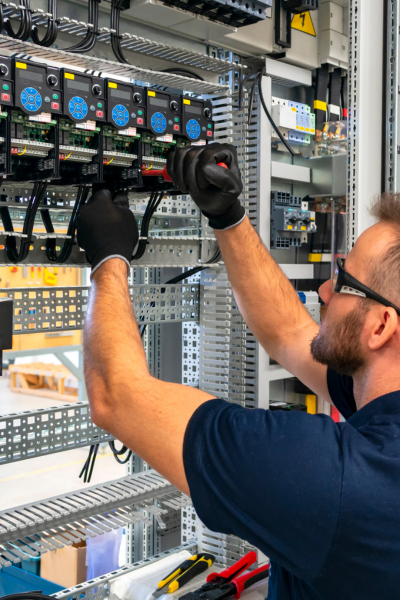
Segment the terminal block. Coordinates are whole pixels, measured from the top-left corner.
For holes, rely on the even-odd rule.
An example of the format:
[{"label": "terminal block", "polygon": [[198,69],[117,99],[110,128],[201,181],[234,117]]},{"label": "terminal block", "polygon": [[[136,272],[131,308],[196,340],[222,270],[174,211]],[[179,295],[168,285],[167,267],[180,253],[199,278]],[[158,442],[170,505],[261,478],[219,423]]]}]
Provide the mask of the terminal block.
[{"label": "terminal block", "polygon": [[302,243],[307,242],[307,235],[316,231],[315,218],[315,212],[309,211],[307,202],[302,202],[301,197],[293,196],[286,192],[277,191],[272,192],[271,221],[271,249],[288,249],[292,247],[300,247]]},{"label": "terminal block", "polygon": [[76,73],[62,68],[61,74],[64,98],[63,107],[63,115],[60,119],[59,130],[60,184],[102,183],[103,175],[103,148],[101,132],[101,124],[106,122],[106,104],[104,79],[80,73]]}]

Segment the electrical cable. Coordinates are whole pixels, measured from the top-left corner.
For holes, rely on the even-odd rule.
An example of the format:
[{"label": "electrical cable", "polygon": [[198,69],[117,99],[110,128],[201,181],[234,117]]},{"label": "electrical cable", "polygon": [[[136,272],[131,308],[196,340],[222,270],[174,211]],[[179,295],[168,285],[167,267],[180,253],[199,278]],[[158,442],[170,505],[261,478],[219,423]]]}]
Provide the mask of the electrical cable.
[{"label": "electrical cable", "polygon": [[204,81],[204,78],[199,75],[198,74],[188,70],[177,67],[178,68],[171,68],[163,69],[162,72],[167,73],[173,74],[180,75]]},{"label": "electrical cable", "polygon": [[32,27],[32,15],[30,5],[30,0],[20,0],[20,19],[19,28],[17,32],[15,32],[11,23],[9,17],[5,17],[4,22],[4,27],[7,33],[11,38],[16,39],[23,41],[27,41],[31,35]]},{"label": "electrical cable", "polygon": [[84,483],[89,483],[91,479],[99,447],[99,444],[92,444],[89,449],[89,453],[84,465],[79,475],[79,479],[80,478],[84,477]]},{"label": "electrical cable", "polygon": [[[212,257],[206,264],[201,266],[195,267],[189,270],[178,275],[164,283],[163,285],[171,285],[179,283],[184,280],[210,267],[206,265],[211,265],[216,263],[220,260],[221,256],[221,252],[219,248]],[[146,324],[141,327],[140,333],[140,337],[143,338],[147,326]],[[154,303],[152,302],[150,307],[154,307]],[[140,320],[145,320],[142,316]]]},{"label": "electrical cable", "polygon": [[[113,453],[115,460],[120,464],[126,464],[130,459],[132,455],[132,451],[128,449],[124,444],[119,451],[115,447],[115,442],[110,440],[109,445],[109,446]],[[127,456],[123,459],[121,460],[119,457],[125,454],[127,452]]]},{"label": "electrical cable", "polygon": [[124,55],[121,46],[120,42],[121,38],[119,30],[120,30],[120,17],[121,9],[119,0],[112,0],[111,6],[110,21],[110,28],[111,46],[115,56],[120,63],[124,63],[129,64],[129,62]]},{"label": "electrical cable", "polygon": [[12,235],[14,230],[9,211],[7,206],[0,207],[0,215],[4,228],[6,236],[6,252],[10,262],[15,264],[24,261],[29,253],[30,247],[32,243],[32,239],[35,217],[40,204],[44,197],[47,187],[47,182],[38,180],[35,184],[29,200],[24,222],[22,232],[25,237],[21,237],[20,250],[17,249],[16,237]]},{"label": "electrical cable", "polygon": [[47,26],[46,31],[44,37],[40,40],[37,26],[33,24],[31,35],[32,39],[34,43],[43,47],[48,47],[52,46],[55,42],[57,37],[58,32],[57,11],[57,6],[58,0],[48,0],[48,11],[46,11],[52,15],[47,20]]},{"label": "electrical cable", "polygon": [[[90,190],[89,186],[81,185],[78,190],[77,196],[68,226],[67,237],[59,254],[57,254],[56,247],[56,241],[55,237],[46,239],[46,254],[50,262],[63,264],[68,260],[71,254],[75,241],[76,224],[80,208],[85,204]],[[41,212],[42,219],[47,233],[51,234],[55,233],[51,219],[49,209],[43,209]]]},{"label": "electrical cable", "polygon": [[31,591],[27,592],[21,592],[13,594],[1,596],[1,600],[54,600],[54,596],[50,596],[43,594],[39,591]]},{"label": "electrical cable", "polygon": [[166,191],[157,192],[153,190],[150,196],[150,199],[147,206],[143,217],[140,235],[141,239],[139,241],[138,247],[135,254],[132,258],[133,260],[137,260],[143,257],[148,243],[148,237],[150,222],[154,214],[161,202]]},{"label": "electrical cable", "polygon": [[73,53],[85,53],[90,51],[94,48],[97,38],[98,27],[99,13],[99,4],[101,0],[88,0],[88,24],[92,24],[92,28],[88,28],[84,38],[77,44],[71,47],[64,49],[65,51]]},{"label": "electrical cable", "polygon": [[279,129],[274,122],[267,108],[263,94],[262,87],[262,78],[265,72],[264,68],[260,73],[258,80],[258,87],[261,103],[263,107],[265,113],[272,127],[273,127],[281,141],[293,157],[295,156],[295,152],[287,142],[282,135]]}]

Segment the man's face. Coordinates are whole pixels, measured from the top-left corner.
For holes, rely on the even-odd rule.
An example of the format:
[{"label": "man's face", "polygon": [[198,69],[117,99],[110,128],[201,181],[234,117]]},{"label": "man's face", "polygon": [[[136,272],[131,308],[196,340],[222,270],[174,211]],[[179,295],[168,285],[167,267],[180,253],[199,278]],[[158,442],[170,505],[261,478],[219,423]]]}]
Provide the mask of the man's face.
[{"label": "man's face", "polygon": [[[332,293],[332,280],[328,280],[320,287],[319,294],[326,305],[325,315],[320,326],[319,334],[314,338],[311,344],[311,352],[314,360],[331,368],[344,375],[353,375],[367,366],[368,356],[364,333],[370,305],[368,301],[353,295]],[[365,231],[359,238],[351,251],[346,258],[344,267],[348,272],[361,282],[366,283],[368,270],[375,256],[387,248],[388,240],[388,227],[380,223]]]}]

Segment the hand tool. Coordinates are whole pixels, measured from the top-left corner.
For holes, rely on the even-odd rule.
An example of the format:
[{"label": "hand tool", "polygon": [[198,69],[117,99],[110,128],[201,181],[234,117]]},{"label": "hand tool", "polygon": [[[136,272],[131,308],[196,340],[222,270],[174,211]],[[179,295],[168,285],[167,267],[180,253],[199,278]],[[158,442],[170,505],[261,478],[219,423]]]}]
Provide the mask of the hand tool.
[{"label": "hand tool", "polygon": [[181,588],[196,576],[204,572],[212,565],[216,557],[208,553],[201,553],[196,555],[191,556],[177,567],[158,584],[158,588],[153,593],[153,597],[157,598],[166,593],[171,593]]},{"label": "hand tool", "polygon": [[[163,178],[165,180],[163,181],[172,182],[172,180],[169,176],[167,172],[167,168],[165,166],[162,170],[160,169],[147,169],[144,167],[142,167],[142,175],[145,176],[158,176]],[[217,163],[219,167],[220,166],[228,169],[228,167],[225,163],[221,162],[222,163]]]},{"label": "hand tool", "polygon": [[188,593],[180,597],[179,600],[221,600],[233,596],[238,600],[242,592],[257,582],[269,577],[269,565],[262,566],[239,577],[240,573],[248,569],[257,559],[256,553],[252,551],[232,566],[219,573],[212,573],[207,578],[207,582],[197,590]]}]

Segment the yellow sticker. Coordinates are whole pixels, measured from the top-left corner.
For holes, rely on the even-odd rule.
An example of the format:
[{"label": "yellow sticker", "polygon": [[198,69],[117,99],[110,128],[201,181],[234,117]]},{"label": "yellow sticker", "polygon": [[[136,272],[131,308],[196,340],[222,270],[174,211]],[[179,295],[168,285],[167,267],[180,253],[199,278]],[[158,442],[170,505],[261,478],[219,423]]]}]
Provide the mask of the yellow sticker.
[{"label": "yellow sticker", "polygon": [[300,127],[300,130],[303,131],[304,131],[304,127]]},{"label": "yellow sticker", "polygon": [[27,70],[27,66],[26,63],[16,62],[16,68],[23,69]]},{"label": "yellow sticker", "polygon": [[308,258],[309,262],[322,262],[322,254],[312,253],[310,253]]},{"label": "yellow sticker", "polygon": [[291,28],[298,30],[314,37],[316,37],[316,34],[312,19],[310,12],[305,12],[294,15],[291,24]]},{"label": "yellow sticker", "polygon": [[75,80],[73,79],[75,79],[75,75],[71,73],[65,72],[64,75],[65,79]]},{"label": "yellow sticker", "polygon": [[297,124],[296,126],[296,130],[299,130],[300,128]]},{"label": "yellow sticker", "polygon": [[298,110],[294,107],[293,107],[290,109],[294,112],[295,112]]},{"label": "yellow sticker", "polygon": [[191,101],[187,99],[183,99],[183,104],[185,104],[190,105],[191,103]]},{"label": "yellow sticker", "polygon": [[310,131],[313,135],[315,133],[315,129],[311,129]]},{"label": "yellow sticker", "polygon": [[305,131],[308,132],[311,130],[308,128],[306,128]]},{"label": "yellow sticker", "polygon": [[301,230],[304,231],[306,230],[306,227],[305,226],[301,226]]},{"label": "yellow sticker", "polygon": [[327,103],[323,101],[317,100],[315,100],[314,103],[314,109],[323,110],[321,111],[326,111],[327,109]]},{"label": "yellow sticker", "polygon": [[153,91],[148,91],[148,96],[150,96],[155,97],[156,95],[157,94]]},{"label": "yellow sticker", "polygon": [[113,82],[109,82],[108,85],[109,88],[112,88],[117,89],[117,84]]},{"label": "yellow sticker", "polygon": [[293,226],[292,225],[288,225],[287,228],[287,229],[291,229],[289,230],[293,229]]}]

